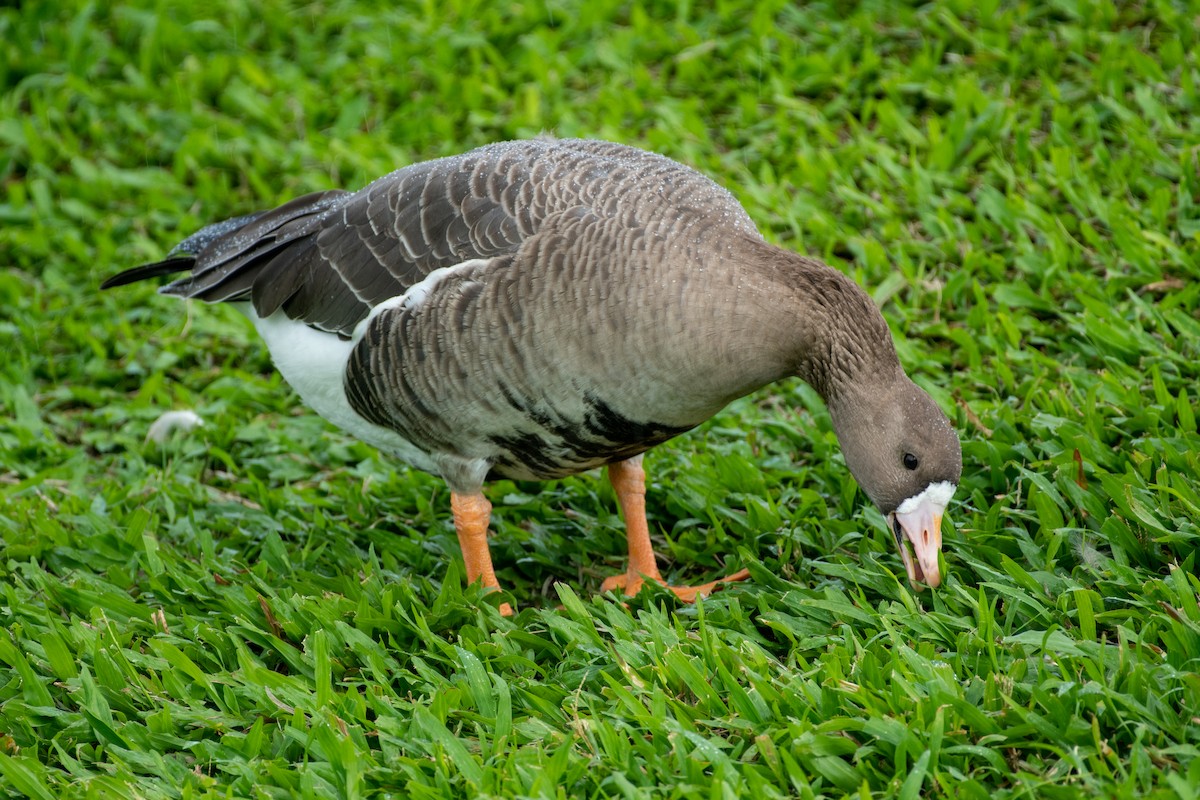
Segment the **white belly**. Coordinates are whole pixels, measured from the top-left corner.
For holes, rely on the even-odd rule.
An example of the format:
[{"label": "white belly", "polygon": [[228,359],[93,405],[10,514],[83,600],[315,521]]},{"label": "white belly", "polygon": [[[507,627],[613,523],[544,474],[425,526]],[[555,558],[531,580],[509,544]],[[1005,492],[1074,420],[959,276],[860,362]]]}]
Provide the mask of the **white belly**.
[{"label": "white belly", "polygon": [[428,454],[417,448],[394,431],[377,425],[363,418],[351,406],[345,394],[343,377],[350,355],[359,337],[346,340],[291,319],[281,310],[266,318],[259,318],[250,303],[234,303],[237,307],[251,319],[267,346],[276,367],[290,386],[298,393],[305,403],[325,419],[356,438],[397,457],[417,468],[437,474],[438,470]]}]

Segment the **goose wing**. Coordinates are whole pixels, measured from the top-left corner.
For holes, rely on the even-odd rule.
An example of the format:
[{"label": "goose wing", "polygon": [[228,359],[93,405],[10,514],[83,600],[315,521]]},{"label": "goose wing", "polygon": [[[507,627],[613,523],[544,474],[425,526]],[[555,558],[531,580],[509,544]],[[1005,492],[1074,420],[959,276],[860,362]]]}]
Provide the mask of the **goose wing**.
[{"label": "goose wing", "polygon": [[165,261],[126,271],[106,282],[105,287],[190,269],[190,274],[164,287],[162,292],[214,302],[251,300],[260,319],[281,309],[291,318],[345,337],[380,303],[398,296],[436,270],[471,260],[511,255],[551,216],[571,208],[593,208],[602,213],[623,212],[636,219],[640,211],[661,211],[662,195],[639,200],[628,184],[658,178],[660,186],[702,190],[734,212],[745,215],[733,198],[693,171],[658,155],[606,142],[544,139],[491,145],[462,155],[409,165],[353,193],[334,190],[302,196],[275,209],[209,226],[180,244]]}]

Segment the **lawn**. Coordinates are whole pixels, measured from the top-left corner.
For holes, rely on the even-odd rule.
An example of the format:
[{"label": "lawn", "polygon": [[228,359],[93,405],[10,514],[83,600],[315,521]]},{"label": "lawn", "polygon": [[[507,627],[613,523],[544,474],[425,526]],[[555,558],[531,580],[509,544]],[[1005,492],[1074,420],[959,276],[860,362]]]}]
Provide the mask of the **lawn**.
[{"label": "lawn", "polygon": [[[1200,7],[1195,2],[853,3],[449,0],[422,3],[24,2],[0,8],[0,797],[133,798],[746,797],[1193,798],[1200,796],[1200,439]],[[658,590],[623,603],[596,590],[624,561],[623,529],[611,491],[596,473],[546,484],[492,483],[494,553],[504,598],[465,586],[445,486],[349,439],[298,405],[247,322],[229,308],[178,303],[145,284],[99,294],[97,284],[120,269],[155,259],[198,226],[329,187],[355,188],[401,165],[543,131],[642,145],[699,168],[733,190],[770,240],[824,259],[865,285],[888,317],[905,368],[948,412],[964,440],[964,477],[945,526],[944,586],[914,593],[881,519],[847,473],[820,398],[798,380],[769,387],[648,455],[650,519],[667,577],[695,581],[747,566],[754,580],[691,607]],[[170,409],[194,409],[205,426],[160,444],[146,441],[150,424]]]}]

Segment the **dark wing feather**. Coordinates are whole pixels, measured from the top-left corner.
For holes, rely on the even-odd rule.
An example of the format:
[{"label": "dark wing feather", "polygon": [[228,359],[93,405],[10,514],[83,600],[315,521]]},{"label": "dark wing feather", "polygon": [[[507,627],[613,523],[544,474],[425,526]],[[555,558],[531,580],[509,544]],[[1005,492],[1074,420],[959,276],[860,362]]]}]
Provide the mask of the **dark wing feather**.
[{"label": "dark wing feather", "polygon": [[[258,273],[273,257],[309,236],[349,192],[332,190],[304,195],[269,211],[253,216],[248,224],[234,228],[211,240],[196,254],[196,264],[190,276],[164,287],[163,292],[213,302],[244,300],[250,292]],[[206,228],[192,238],[201,236],[210,229]],[[228,223],[218,223],[216,227],[226,227]]]},{"label": "dark wing feather", "polygon": [[[163,292],[215,302],[250,299],[261,317],[279,310],[319,328],[348,336],[374,305],[400,294],[439,267],[514,251],[523,238],[512,212],[502,207],[497,197],[475,194],[479,190],[502,194],[508,187],[474,177],[494,167],[484,153],[478,153],[414,165],[380,179],[357,193],[325,192],[299,198],[231,229],[223,222],[215,235],[206,235],[192,266],[188,258],[129,270],[105,283],[112,286],[192,268],[191,274],[163,288]],[[518,180],[528,172],[526,166],[506,166],[504,174]]]},{"label": "dark wing feather", "polygon": [[124,271],[107,279],[101,284],[100,289],[105,290],[156,277],[173,274],[191,269],[195,261],[193,257],[188,256],[184,257],[170,257],[162,261],[136,267]]}]

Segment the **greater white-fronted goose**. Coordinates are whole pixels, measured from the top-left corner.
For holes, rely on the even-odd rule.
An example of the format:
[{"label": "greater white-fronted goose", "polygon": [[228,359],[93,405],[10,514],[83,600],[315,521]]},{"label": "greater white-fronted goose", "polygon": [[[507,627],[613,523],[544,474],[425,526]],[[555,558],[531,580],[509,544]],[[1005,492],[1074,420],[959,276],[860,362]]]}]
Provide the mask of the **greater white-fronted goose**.
[{"label": "greater white-fronted goose", "polygon": [[[789,375],[802,377],[825,399],[848,466],[872,501],[885,513],[911,582],[938,586],[942,515],[961,475],[960,442],[943,412],[903,371],[881,312],[854,282],[825,264],[766,243],[732,195],[695,171],[656,154],[608,142],[546,139],[502,143],[400,169],[353,193],[334,190],[307,195],[271,210],[210,225],[182,242],[161,262],[131,269],[104,282],[104,289],[179,271],[189,274],[160,289],[163,293],[237,305],[253,320],[281,373],[308,405],[344,431],[446,481],[469,580],[498,588],[486,539],[491,509],[481,490],[489,475],[526,480],[552,479],[605,465],[626,519],[630,555],[627,573],[606,580],[603,588],[635,593],[646,578],[661,583],[645,517],[642,452],[702,423],[732,400]],[[719,581],[695,587],[670,587],[684,600],[709,591]]]}]

